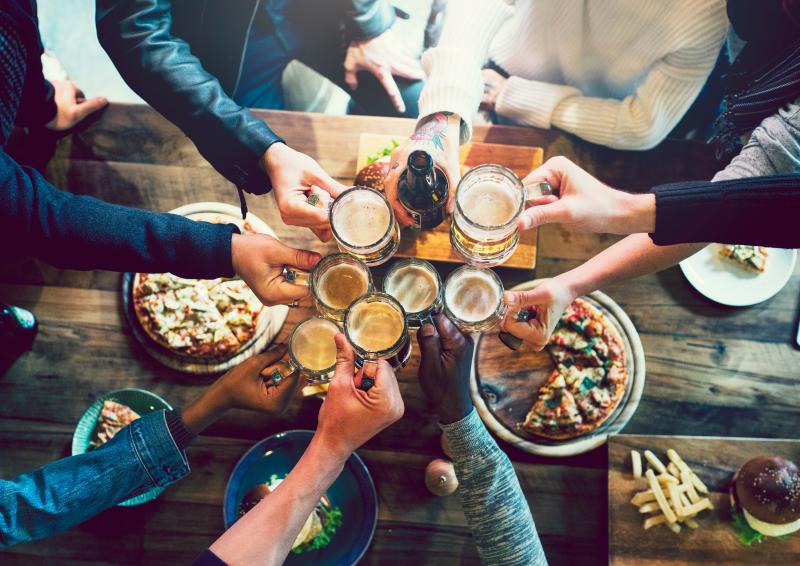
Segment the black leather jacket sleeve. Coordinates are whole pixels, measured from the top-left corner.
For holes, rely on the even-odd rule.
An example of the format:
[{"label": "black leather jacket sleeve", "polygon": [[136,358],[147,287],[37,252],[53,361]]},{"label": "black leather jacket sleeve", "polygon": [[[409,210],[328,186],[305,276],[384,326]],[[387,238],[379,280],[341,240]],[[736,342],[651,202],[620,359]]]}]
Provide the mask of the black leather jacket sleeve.
[{"label": "black leather jacket sleeve", "polygon": [[362,40],[377,36],[389,29],[395,21],[396,13],[388,0],[348,0],[348,17],[344,23],[348,40]]},{"label": "black leather jacket sleeve", "polygon": [[230,98],[217,79],[205,70],[200,60],[192,54],[189,44],[172,34],[172,6],[169,0],[96,0],[97,33],[101,44],[125,80],[142,98],[180,128],[195,144],[202,155],[223,175],[241,189],[254,194],[262,194],[271,190],[271,183],[258,162],[270,145],[281,140],[268,126]]}]

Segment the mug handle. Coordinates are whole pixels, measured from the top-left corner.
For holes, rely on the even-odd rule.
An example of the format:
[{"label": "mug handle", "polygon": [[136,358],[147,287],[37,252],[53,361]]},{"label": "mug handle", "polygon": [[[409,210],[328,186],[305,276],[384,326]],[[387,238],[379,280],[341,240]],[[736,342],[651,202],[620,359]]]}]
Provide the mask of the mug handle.
[{"label": "mug handle", "polygon": [[549,196],[555,194],[551,186],[548,182],[540,182],[524,186],[523,189],[524,189],[526,202],[545,196]]},{"label": "mug handle", "polygon": [[354,377],[356,388],[367,392],[374,384],[378,363],[376,359],[365,359],[362,364],[361,368],[357,371]]},{"label": "mug handle", "polygon": [[283,271],[283,278],[285,282],[308,287],[310,286],[310,272],[284,266]]},{"label": "mug handle", "polygon": [[293,375],[298,369],[291,361],[283,360],[276,368],[266,375],[262,373],[262,377],[267,388],[280,386],[279,385],[284,381]]}]

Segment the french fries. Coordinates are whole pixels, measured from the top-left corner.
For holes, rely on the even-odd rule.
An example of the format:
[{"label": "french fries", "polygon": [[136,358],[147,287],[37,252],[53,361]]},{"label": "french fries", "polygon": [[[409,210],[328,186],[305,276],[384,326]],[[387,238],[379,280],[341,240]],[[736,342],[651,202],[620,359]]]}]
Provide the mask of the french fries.
[{"label": "french fries", "polygon": [[667,453],[668,464],[666,465],[650,450],[643,451],[644,457],[649,467],[642,475],[642,458],[636,450],[631,451],[632,470],[634,478],[645,477],[648,488],[634,494],[630,502],[638,508],[639,513],[649,515],[644,519],[643,526],[645,530],[663,524],[676,534],[680,533],[683,525],[691,529],[700,528],[695,518],[703,510],[713,510],[713,504],[709,498],[702,496],[708,494],[708,489],[675,450],[669,449]]}]

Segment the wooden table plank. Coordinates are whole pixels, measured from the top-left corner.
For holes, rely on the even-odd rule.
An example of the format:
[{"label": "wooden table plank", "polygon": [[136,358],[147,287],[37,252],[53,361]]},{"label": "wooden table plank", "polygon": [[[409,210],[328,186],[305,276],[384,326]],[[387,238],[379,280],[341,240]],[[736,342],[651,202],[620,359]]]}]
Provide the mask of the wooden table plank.
[{"label": "wooden table plank", "polygon": [[[800,352],[791,345],[798,315],[800,266],[784,291],[758,306],[737,310],[712,303],[691,288],[677,268],[603,289],[627,311],[643,339],[648,372],[644,397],[626,433],[783,437],[800,430]],[[26,258],[0,265],[0,300],[31,308],[42,324],[33,351],[20,358],[0,381],[0,473],[4,478],[65,455],[73,427],[86,407],[100,394],[117,387],[136,386],[156,391],[178,407],[196,397],[213,379],[184,375],[161,367],[140,348],[126,326],[120,308],[120,274],[63,270]],[[315,427],[319,400],[295,401],[285,416],[274,420],[244,412],[233,412],[214,425],[191,452],[193,475],[141,510],[111,511],[72,532],[3,553],[2,564],[45,562],[93,564],[145,561],[155,563],[186,562],[222,529],[220,503],[226,479],[239,456],[255,441],[280,430]],[[238,204],[233,186],[204,161],[187,137],[149,108],[113,104],[98,121],[55,144],[45,174],[60,187],[113,202],[155,210],[167,210],[193,201],[212,200]],[[438,501],[421,488],[421,472],[428,460],[439,455],[439,429],[416,380],[417,356],[398,377],[407,408],[403,419],[368,443],[363,453],[379,487],[382,508],[378,531],[364,564],[476,564],[478,559],[456,497]],[[501,444],[516,466],[552,564],[600,564],[607,558],[605,471],[608,459],[604,448],[582,456],[552,461]],[[565,154],[611,185],[638,191],[661,182],[710,177],[719,167],[709,146],[671,140],[648,152],[621,152],[588,144],[563,133],[524,128],[478,126],[474,140],[544,147],[546,157]],[[266,111],[257,113],[299,150],[309,153],[342,182],[351,182],[360,133],[411,131],[412,121],[391,118],[327,116]],[[583,234],[564,227],[548,226],[539,231],[537,271],[497,269],[507,287],[535,277],[550,277],[572,268],[616,241],[619,237]],[[325,252],[334,247],[317,242],[308,230],[284,227],[272,197],[248,197],[249,206],[289,244]],[[46,163],[46,142],[16,133],[10,149],[38,163]],[[309,311],[294,308],[279,339]],[[438,265],[445,276],[454,266]],[[377,281],[386,269],[377,269]]]}]

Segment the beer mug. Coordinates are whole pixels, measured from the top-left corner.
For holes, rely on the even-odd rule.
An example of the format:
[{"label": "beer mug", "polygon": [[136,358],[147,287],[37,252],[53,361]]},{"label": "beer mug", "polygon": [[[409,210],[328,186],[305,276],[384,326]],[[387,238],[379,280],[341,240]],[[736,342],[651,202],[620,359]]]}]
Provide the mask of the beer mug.
[{"label": "beer mug", "polygon": [[372,291],[373,287],[372,277],[369,269],[362,261],[346,253],[335,253],[322,258],[310,273],[290,268],[284,269],[284,280],[296,284],[309,286],[317,309],[324,317],[341,323],[344,319],[347,308],[358,298]]},{"label": "beer mug", "polygon": [[502,282],[495,272],[489,269],[482,269],[464,265],[451,273],[444,282],[444,309],[446,314],[455,325],[464,332],[480,332],[489,330],[499,324],[508,308],[504,301],[504,290]]},{"label": "beer mug", "polygon": [[271,385],[277,385],[294,373],[299,372],[306,380],[309,385],[317,385],[329,382],[335,368],[337,351],[334,336],[341,331],[337,324],[321,316],[313,316],[302,321],[294,328],[288,340],[287,357],[270,375]]},{"label": "beer mug", "polygon": [[346,190],[337,197],[331,205],[329,214],[332,232],[340,250],[356,257],[370,267],[383,264],[398,250],[400,239],[400,229],[390,204],[383,193],[372,188],[356,186]]},{"label": "beer mug", "polygon": [[455,205],[450,233],[452,246],[469,264],[478,267],[491,267],[502,264],[515,252],[519,239],[517,221],[524,210],[526,202],[538,197],[553,194],[548,182],[525,186],[514,172],[504,166],[495,164],[483,164],[467,172],[456,188]]},{"label": "beer mug", "polygon": [[411,356],[411,344],[405,312],[402,306],[396,299],[385,293],[374,292],[360,298],[350,306],[344,320],[344,334],[354,350],[356,366],[361,367],[366,363],[375,362],[379,359],[384,359],[396,370],[405,366]]},{"label": "beer mug", "polygon": [[430,320],[433,315],[440,312],[442,304],[442,284],[440,276],[434,266],[429,262],[413,258],[396,261],[386,274],[383,281],[383,291],[393,297],[404,307],[410,329],[415,329],[420,327],[426,320]]}]

